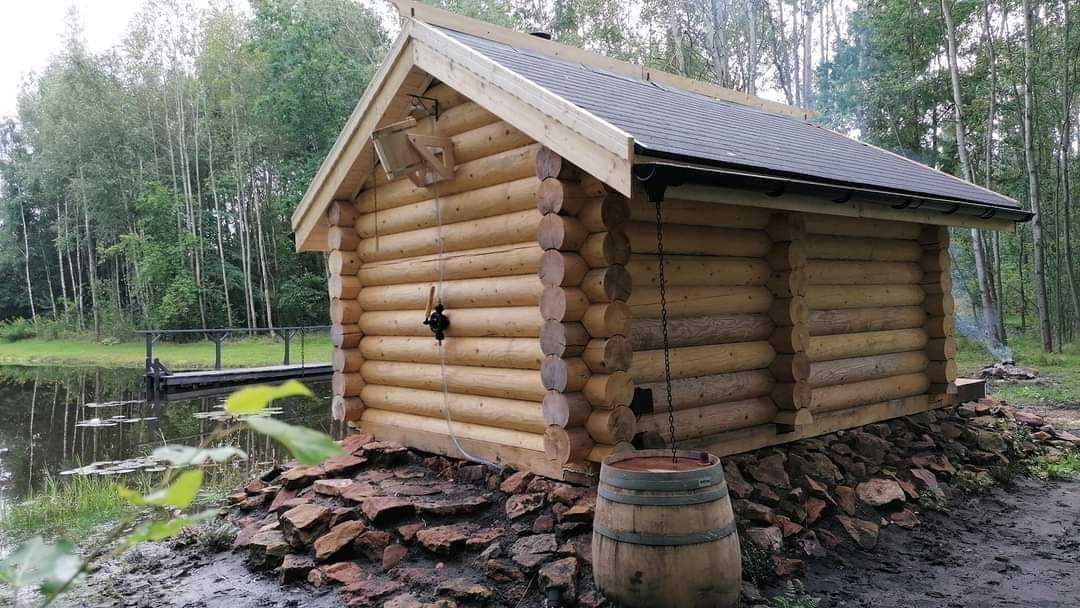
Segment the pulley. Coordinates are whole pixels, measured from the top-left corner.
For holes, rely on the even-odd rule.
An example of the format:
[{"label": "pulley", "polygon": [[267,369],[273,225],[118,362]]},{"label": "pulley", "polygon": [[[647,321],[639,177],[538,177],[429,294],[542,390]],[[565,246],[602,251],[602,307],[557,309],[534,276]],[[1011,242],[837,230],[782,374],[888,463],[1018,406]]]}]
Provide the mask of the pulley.
[{"label": "pulley", "polygon": [[436,288],[432,286],[429,293],[428,301],[424,317],[423,324],[428,326],[437,341],[441,343],[445,338],[445,332],[450,325],[450,318],[444,313],[445,308],[441,300],[433,306],[434,299]]}]

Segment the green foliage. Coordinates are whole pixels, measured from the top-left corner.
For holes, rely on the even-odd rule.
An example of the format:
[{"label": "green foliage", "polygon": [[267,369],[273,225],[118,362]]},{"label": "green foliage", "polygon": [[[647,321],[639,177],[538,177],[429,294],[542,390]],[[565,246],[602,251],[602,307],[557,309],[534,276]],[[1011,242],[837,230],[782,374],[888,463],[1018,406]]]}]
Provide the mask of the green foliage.
[{"label": "green foliage", "polygon": [[134,505],[141,506],[151,506],[164,508],[185,509],[193,503],[202,486],[203,478],[203,472],[200,468],[181,472],[165,487],[156,490],[144,496],[138,492],[122,486],[117,487],[121,497]]},{"label": "green foliage", "polygon": [[743,539],[740,543],[742,571],[742,579],[750,581],[757,585],[762,585],[771,581],[776,577],[769,552],[755,544]]},{"label": "green foliage", "polygon": [[293,396],[302,396],[313,398],[314,394],[306,387],[298,381],[291,380],[277,386],[262,385],[244,388],[232,393],[225,401],[225,412],[234,415],[257,414],[267,408],[272,401]]},{"label": "green foliage", "polygon": [[246,424],[256,431],[269,436],[282,443],[301,464],[308,465],[317,465],[329,458],[345,454],[342,448],[328,436],[321,432],[303,427],[288,424],[272,418],[253,417],[246,420]]},{"label": "green foliage", "polygon": [[[84,538],[101,525],[131,514],[137,509],[121,498],[113,481],[107,478],[98,476],[72,476],[67,478],[47,478],[38,493],[26,501],[6,506],[0,513],[0,535],[8,540],[20,540],[35,534],[41,534],[49,538],[63,537],[72,538]],[[145,490],[149,490],[149,479],[140,477],[134,480],[135,486]]]},{"label": "green foliage", "polygon": [[47,595],[60,591],[70,579],[74,578],[79,573],[81,562],[74,545],[67,541],[47,542],[41,537],[34,537],[23,544],[9,556],[0,562],[0,581],[15,588],[24,587],[35,587]]},{"label": "green foliage", "polygon": [[1075,481],[1080,480],[1080,452],[1069,450],[1064,452],[1040,455],[1030,463],[1030,472],[1041,479],[1049,480]]},{"label": "green foliage", "polygon": [[794,580],[786,582],[783,590],[777,595],[770,599],[769,606],[773,608],[818,608],[820,600],[806,593],[805,588],[802,582],[798,580]]},{"label": "green foliage", "polygon": [[31,321],[21,318],[17,318],[7,321],[0,321],[0,342],[9,343],[31,338],[37,335],[36,329]]}]

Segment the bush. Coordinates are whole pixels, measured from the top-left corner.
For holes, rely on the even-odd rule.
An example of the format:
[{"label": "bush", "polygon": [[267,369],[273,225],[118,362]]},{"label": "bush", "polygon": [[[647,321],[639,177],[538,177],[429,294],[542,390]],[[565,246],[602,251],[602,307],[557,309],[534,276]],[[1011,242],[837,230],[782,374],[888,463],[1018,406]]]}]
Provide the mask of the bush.
[{"label": "bush", "polygon": [[0,321],[0,342],[10,343],[35,337],[37,334],[37,329],[33,321],[22,318],[17,318],[7,321]]}]

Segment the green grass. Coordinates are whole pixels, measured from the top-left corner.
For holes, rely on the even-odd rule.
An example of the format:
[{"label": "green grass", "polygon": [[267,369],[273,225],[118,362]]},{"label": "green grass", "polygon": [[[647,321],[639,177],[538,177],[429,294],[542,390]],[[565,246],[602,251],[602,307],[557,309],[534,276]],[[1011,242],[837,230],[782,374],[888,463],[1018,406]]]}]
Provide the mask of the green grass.
[{"label": "green grass", "polygon": [[[1010,347],[1019,366],[1038,369],[1041,378],[1036,382],[1016,383],[1002,383],[991,388],[992,394],[999,399],[1019,405],[1030,404],[1069,404],[1080,405],[1080,344],[1068,344],[1058,353],[1042,353],[1038,340],[1033,336],[1010,336]],[[961,374],[971,374],[994,360],[982,345],[972,340],[960,339],[957,361]]]},{"label": "green grass", "polygon": [[[145,359],[145,347],[142,341],[123,341],[109,344],[88,340],[63,339],[55,340],[32,338],[4,344],[0,350],[0,364],[89,366],[143,368]],[[226,341],[222,347],[223,365],[227,367],[243,367],[280,364],[284,352],[282,342],[266,338],[244,338]],[[154,356],[173,369],[211,368],[214,362],[214,346],[209,340],[189,343],[157,343],[154,348]],[[330,360],[331,345],[327,335],[324,333],[305,337],[305,362],[326,362]],[[300,338],[294,338],[291,347],[291,361],[298,364],[301,359]]]},{"label": "green grass", "polygon": [[1039,456],[1030,464],[1031,473],[1043,480],[1056,480],[1073,481],[1080,480],[1080,452],[1074,451],[1069,451],[1058,454]]}]

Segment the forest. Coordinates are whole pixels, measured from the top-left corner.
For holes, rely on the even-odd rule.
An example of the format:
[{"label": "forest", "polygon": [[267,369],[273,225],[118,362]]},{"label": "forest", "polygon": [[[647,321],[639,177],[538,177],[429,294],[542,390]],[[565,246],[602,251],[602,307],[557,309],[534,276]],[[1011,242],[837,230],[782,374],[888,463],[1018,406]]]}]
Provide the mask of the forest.
[{"label": "forest", "polygon": [[[289,217],[397,32],[392,6],[377,0],[276,0],[222,1],[147,0],[116,45],[101,54],[88,51],[75,12],[48,65],[27,77],[18,93],[18,115],[0,118],[0,316],[8,339],[47,331],[118,338],[137,328],[262,327],[325,323],[327,307],[325,258],[294,252]],[[1075,0],[518,0],[442,0],[441,7],[524,31],[545,31],[561,42],[810,109],[817,123],[1015,198],[1037,216],[1012,234],[953,230],[952,256],[959,307],[970,322],[967,332],[998,348],[1012,336],[1032,336],[1048,352],[1073,342],[1080,315],[1072,205],[1077,186],[1080,37]]]}]

